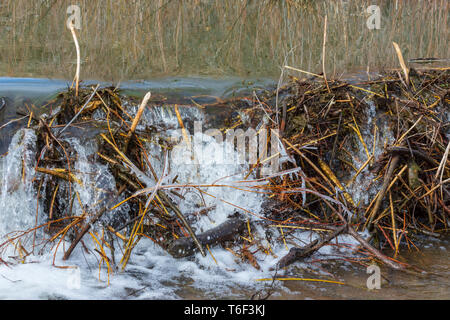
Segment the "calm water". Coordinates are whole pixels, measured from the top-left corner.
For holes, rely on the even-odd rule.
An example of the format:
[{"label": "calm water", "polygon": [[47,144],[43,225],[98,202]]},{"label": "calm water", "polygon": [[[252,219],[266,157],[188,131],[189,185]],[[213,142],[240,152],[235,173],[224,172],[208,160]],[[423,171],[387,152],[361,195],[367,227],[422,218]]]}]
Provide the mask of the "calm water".
[{"label": "calm water", "polygon": [[381,274],[383,276],[380,290],[368,290],[366,286],[366,282],[369,275],[366,272],[366,268],[344,269],[341,268],[334,273],[337,277],[343,280],[346,285],[327,284],[317,285],[318,284],[310,285],[296,281],[291,281],[284,285],[293,292],[282,296],[279,298],[288,299],[305,299],[309,298],[316,299],[450,299],[450,261],[449,256],[450,244],[446,241],[432,241],[431,244],[425,245],[420,252],[415,250],[409,251],[405,248],[401,256],[402,259],[428,273],[421,275],[413,275],[386,269],[382,269]]},{"label": "calm water", "polygon": [[[325,67],[328,76],[338,76],[343,72],[399,67],[392,43],[398,43],[406,60],[426,57],[449,58],[449,0],[413,1],[376,1],[380,9],[380,29],[369,29],[366,24],[371,14],[365,10],[375,1],[316,0],[272,1],[199,0],[181,1],[160,0],[150,1],[105,0],[97,1],[77,0],[80,9],[81,27],[77,32],[81,49],[81,78],[118,82],[133,79],[150,79],[162,76],[205,76],[220,78],[226,76],[279,78],[280,67],[286,64],[305,70],[318,73],[322,71],[322,51],[325,16],[327,16],[327,37],[325,55]],[[66,27],[67,7],[74,2],[69,0],[54,1],[3,0],[0,6],[0,75],[14,77],[45,77],[71,79],[75,72],[76,52],[70,31]]]}]

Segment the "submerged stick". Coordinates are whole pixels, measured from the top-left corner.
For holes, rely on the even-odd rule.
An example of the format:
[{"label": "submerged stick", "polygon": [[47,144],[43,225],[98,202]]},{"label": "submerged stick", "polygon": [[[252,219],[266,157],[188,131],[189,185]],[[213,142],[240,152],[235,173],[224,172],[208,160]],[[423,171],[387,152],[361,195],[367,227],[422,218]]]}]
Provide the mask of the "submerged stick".
[{"label": "submerged stick", "polygon": [[173,210],[176,215],[181,221],[186,228],[191,237],[193,244],[198,248],[202,255],[202,256],[206,256],[206,254],[204,250],[203,249],[202,243],[197,236],[184,216],[179,209],[170,199],[165,193],[161,191],[158,194],[162,199],[168,203],[169,207]]},{"label": "submerged stick", "polygon": [[56,177],[65,180],[69,182],[75,182],[82,186],[83,184],[74,174],[69,171],[65,169],[51,169],[40,167],[36,167],[35,169],[37,173],[38,172],[55,176]]},{"label": "submerged stick", "polygon": [[402,265],[390,259],[378,250],[372,246],[364,239],[349,225],[347,221],[339,211],[334,208],[335,207],[329,206],[334,211],[341,221],[345,223],[347,227],[346,232],[350,235],[372,254],[384,263],[390,267],[396,270],[403,270],[406,268]]},{"label": "submerged stick", "polygon": [[67,260],[70,256],[77,245],[81,240],[86,233],[90,230],[92,224],[93,224],[100,219],[103,214],[109,209],[106,206],[101,209],[98,212],[83,228],[76,236],[76,237],[71,244],[69,248],[65,253],[63,257],[63,260]]},{"label": "submerged stick", "polygon": [[347,232],[354,238],[365,248],[372,254],[379,259],[384,263],[392,268],[396,270],[402,270],[406,268],[402,265],[389,259],[389,258],[373,247],[357,233],[354,229],[349,226]]}]

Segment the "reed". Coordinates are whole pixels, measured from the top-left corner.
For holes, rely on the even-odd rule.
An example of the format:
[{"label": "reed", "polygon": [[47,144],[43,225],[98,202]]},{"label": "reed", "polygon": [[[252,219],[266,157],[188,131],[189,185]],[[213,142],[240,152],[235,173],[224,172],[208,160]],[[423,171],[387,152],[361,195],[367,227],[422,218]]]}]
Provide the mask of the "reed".
[{"label": "reed", "polygon": [[[285,64],[305,70],[318,73],[321,69],[322,36],[324,26],[317,22],[327,15],[327,56],[325,60],[329,76],[364,69],[376,70],[398,66],[397,58],[391,54],[392,42],[398,43],[406,59],[422,57],[448,58],[448,1],[442,0],[420,1],[404,1],[380,3],[382,18],[382,30],[369,30],[364,24],[368,17],[365,10],[371,1],[249,1],[237,2],[232,0],[192,1],[120,1],[107,0],[100,2],[83,0],[78,2],[82,16],[81,30],[77,30],[83,52],[83,78],[114,81],[149,78],[171,75],[226,75],[279,77],[279,67]],[[72,39],[65,29],[66,9],[73,1],[65,0],[56,2],[19,0],[4,0],[0,8],[0,57],[0,72],[5,75],[67,78],[67,73],[77,57],[69,51]],[[284,63],[286,53],[288,61]]]},{"label": "reed", "polygon": [[70,26],[70,30],[73,37],[73,40],[75,45],[77,57],[76,69],[74,81],[75,83],[75,96],[78,96],[79,83],[80,79],[80,68],[81,64],[80,49],[78,41],[73,23],[71,23]]}]

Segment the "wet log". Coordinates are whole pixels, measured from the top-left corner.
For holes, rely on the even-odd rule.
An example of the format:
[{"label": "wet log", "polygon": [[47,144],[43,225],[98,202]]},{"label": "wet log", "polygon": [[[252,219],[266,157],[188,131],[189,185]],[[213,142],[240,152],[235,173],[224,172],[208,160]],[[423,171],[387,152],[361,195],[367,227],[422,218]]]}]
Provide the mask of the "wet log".
[{"label": "wet log", "polygon": [[[211,229],[201,234],[197,235],[198,240],[202,246],[213,245],[222,242],[226,240],[231,240],[235,235],[239,234],[245,230],[245,223],[242,219],[238,218],[230,218],[230,219],[214,228]],[[170,245],[167,251],[174,257],[177,258],[187,257],[192,255],[199,250],[191,237],[184,237],[176,240]]]},{"label": "wet log", "polygon": [[306,246],[301,248],[296,247],[292,247],[288,253],[283,257],[279,261],[277,265],[278,268],[282,268],[286,267],[291,264],[304,258],[308,257],[318,250],[347,229],[347,225],[345,225],[335,229],[335,230],[320,241],[317,239],[312,242]]}]

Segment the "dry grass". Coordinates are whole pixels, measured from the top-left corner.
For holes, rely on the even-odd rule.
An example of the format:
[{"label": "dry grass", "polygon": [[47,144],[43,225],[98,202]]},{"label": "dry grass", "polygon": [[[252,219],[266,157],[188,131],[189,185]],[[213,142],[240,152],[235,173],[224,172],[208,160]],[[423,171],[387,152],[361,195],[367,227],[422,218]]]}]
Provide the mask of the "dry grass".
[{"label": "dry grass", "polygon": [[[82,50],[82,71],[81,78],[117,81],[125,79],[137,79],[168,75],[202,75],[277,76],[286,56],[286,64],[306,70],[320,71],[324,17],[328,17],[326,68],[330,77],[345,71],[398,66],[391,44],[394,40],[402,49],[406,58],[431,57],[448,58],[448,14],[449,4],[446,0],[423,1],[394,1],[381,3],[381,30],[370,30],[365,26],[368,15],[365,10],[371,1],[350,1],[346,4],[340,1],[247,1],[239,2],[228,0],[196,1],[140,1],[111,0],[95,2],[83,0],[78,2],[82,13],[82,28],[78,33]],[[4,0],[0,7],[0,70],[3,75],[70,78],[68,71],[75,69],[76,56],[70,33],[66,28],[66,8],[73,3],[69,0],[53,1]]]}]

